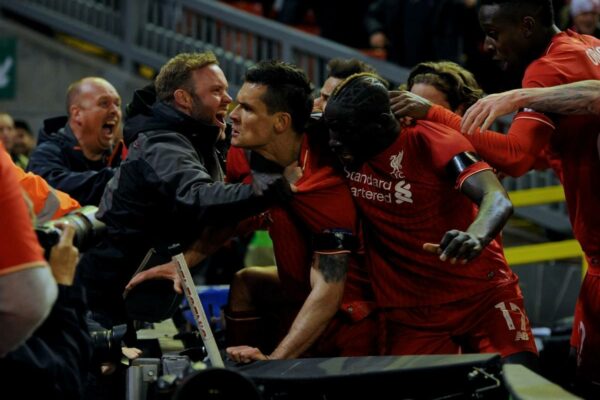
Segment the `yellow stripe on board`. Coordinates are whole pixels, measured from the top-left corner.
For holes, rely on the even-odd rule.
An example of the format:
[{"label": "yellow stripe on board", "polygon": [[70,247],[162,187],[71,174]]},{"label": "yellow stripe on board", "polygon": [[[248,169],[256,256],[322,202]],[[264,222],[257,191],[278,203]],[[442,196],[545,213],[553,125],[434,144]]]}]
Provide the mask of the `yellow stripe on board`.
[{"label": "yellow stripe on board", "polygon": [[564,240],[566,241],[552,242],[522,246],[508,247],[504,249],[507,260],[510,265],[517,265],[552,261],[557,259],[574,258],[578,258],[583,257],[583,253],[579,243],[575,240]]},{"label": "yellow stripe on board", "polygon": [[565,201],[564,191],[561,185],[554,185],[545,187],[526,189],[509,192],[509,196],[512,202],[514,207],[522,207],[561,202]]}]

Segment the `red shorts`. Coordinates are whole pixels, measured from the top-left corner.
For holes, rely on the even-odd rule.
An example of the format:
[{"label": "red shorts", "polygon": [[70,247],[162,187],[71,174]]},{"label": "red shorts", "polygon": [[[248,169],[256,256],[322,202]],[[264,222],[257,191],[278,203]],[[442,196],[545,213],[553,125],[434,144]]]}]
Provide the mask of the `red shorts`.
[{"label": "red shorts", "polygon": [[518,283],[511,283],[452,303],[421,307],[394,309],[384,313],[383,345],[385,354],[398,355],[434,354],[487,353],[500,353],[503,358],[519,352],[531,352],[537,355],[537,350],[528,319],[524,311],[523,298]]},{"label": "red shorts", "polygon": [[571,346],[575,348],[577,355],[577,376],[582,379],[600,384],[600,281],[599,268],[590,264],[590,266],[581,287],[576,305],[573,329],[571,339]]}]

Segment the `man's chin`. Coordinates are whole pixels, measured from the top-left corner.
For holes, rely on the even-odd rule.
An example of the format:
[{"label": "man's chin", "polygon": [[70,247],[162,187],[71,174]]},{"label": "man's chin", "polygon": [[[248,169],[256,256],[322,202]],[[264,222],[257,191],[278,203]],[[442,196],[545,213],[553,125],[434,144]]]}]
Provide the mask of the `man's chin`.
[{"label": "man's chin", "polygon": [[241,142],[234,136],[232,136],[230,140],[230,145],[234,147],[242,147],[241,144]]},{"label": "man's chin", "polygon": [[362,164],[362,161],[354,157],[346,157],[338,156],[338,159],[341,165],[345,168],[349,170],[356,170],[360,168]]},{"label": "man's chin", "polygon": [[103,150],[111,150],[114,145],[114,140],[110,140],[108,141],[103,141],[100,145]]},{"label": "man's chin", "polygon": [[494,61],[498,68],[499,69],[504,72],[505,72],[510,70],[510,66],[508,62],[503,60],[496,60]]}]

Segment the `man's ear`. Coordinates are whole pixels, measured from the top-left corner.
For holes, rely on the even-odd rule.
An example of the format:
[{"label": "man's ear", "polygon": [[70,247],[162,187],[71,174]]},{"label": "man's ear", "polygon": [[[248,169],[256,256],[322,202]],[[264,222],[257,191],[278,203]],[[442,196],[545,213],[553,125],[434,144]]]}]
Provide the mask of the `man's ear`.
[{"label": "man's ear", "polygon": [[530,38],[533,34],[536,24],[536,19],[530,16],[525,16],[522,21],[521,24],[521,30],[525,38]]},{"label": "man's ear", "polygon": [[192,98],[191,96],[186,90],[182,89],[178,89],[174,91],[173,96],[175,105],[179,108],[183,109],[187,111],[191,110],[192,106]]},{"label": "man's ear", "polygon": [[72,104],[69,108],[69,119],[75,123],[78,124],[82,123],[81,122],[81,107],[75,104]]},{"label": "man's ear", "polygon": [[275,119],[274,124],[274,128],[277,133],[281,133],[291,128],[292,124],[292,119],[290,114],[285,112],[278,112],[274,117]]}]

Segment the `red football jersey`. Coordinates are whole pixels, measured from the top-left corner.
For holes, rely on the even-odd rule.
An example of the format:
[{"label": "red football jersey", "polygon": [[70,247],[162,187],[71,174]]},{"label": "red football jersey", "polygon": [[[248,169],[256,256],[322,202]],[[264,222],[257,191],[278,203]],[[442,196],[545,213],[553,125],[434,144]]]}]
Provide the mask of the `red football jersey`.
[{"label": "red football jersey", "polygon": [[[358,236],[357,214],[348,187],[342,175],[333,169],[328,159],[329,154],[322,154],[326,149],[308,134],[304,134],[299,163],[303,170],[303,175],[296,185],[298,191],[287,205],[272,207],[269,211],[270,222],[268,228],[272,241],[280,279],[288,296],[299,301],[304,301],[310,290],[310,268],[314,251],[311,238],[327,229],[344,229]],[[343,307],[351,307],[357,314],[362,312],[361,302],[370,300],[373,296],[365,267],[356,253],[352,255],[349,267],[344,294]],[[244,149],[232,147],[228,152],[227,163],[227,178],[229,182],[242,181],[247,183],[251,181],[250,167]]]},{"label": "red football jersey", "polygon": [[474,152],[473,146],[459,133],[443,125],[429,122],[418,122],[414,127],[403,128],[397,140],[387,149],[366,163],[357,171],[346,171],[353,195],[364,217],[366,254],[377,301],[381,307],[408,307],[449,303],[518,279],[508,267],[498,240],[492,241],[476,259],[466,264],[452,264],[440,261],[438,256],[426,252],[421,248],[425,242],[439,243],[446,232],[453,229],[466,230],[477,214],[476,205],[459,191],[462,182],[471,175],[490,168],[485,162],[478,162],[464,170],[456,180],[451,179],[445,169],[449,161],[456,155],[467,151]]},{"label": "red football jersey", "polygon": [[[600,255],[600,214],[596,211],[600,202],[600,156],[599,152],[600,128],[600,118],[593,116],[560,115],[556,117],[557,126],[555,134],[550,139],[550,157],[561,162],[552,165],[561,179],[564,187],[567,205],[575,236],[588,256],[596,258]],[[591,36],[578,34],[572,31],[566,31],[555,35],[544,55],[529,65],[525,73],[522,83],[522,87],[547,87],[589,79],[600,79],[600,40]]]}]

